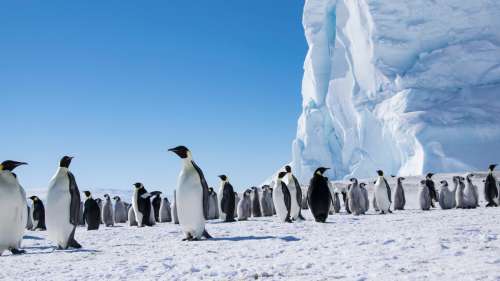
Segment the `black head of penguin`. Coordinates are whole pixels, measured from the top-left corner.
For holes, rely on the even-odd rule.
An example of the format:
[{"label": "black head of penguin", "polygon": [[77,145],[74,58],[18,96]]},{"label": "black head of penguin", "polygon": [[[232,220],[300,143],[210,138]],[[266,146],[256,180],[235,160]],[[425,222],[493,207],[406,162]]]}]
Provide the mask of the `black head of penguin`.
[{"label": "black head of penguin", "polygon": [[246,190],[245,191],[243,194],[245,198],[246,197],[250,196],[250,195],[252,191],[250,189],[248,189]]},{"label": "black head of penguin", "polygon": [[352,178],[351,177],[350,182],[356,182],[359,181],[355,178]]},{"label": "black head of penguin", "polygon": [[366,185],[366,183],[360,183],[359,186],[361,187],[365,187]]},{"label": "black head of penguin", "polygon": [[225,175],[221,175],[217,176],[223,181],[226,181],[227,180],[227,176]]},{"label": "black head of penguin", "polygon": [[136,184],[135,182],[133,186],[137,189],[143,188],[144,187],[142,183],[137,182]]},{"label": "black head of penguin", "polygon": [[280,172],[278,175],[278,179],[281,179],[288,173],[284,172]]},{"label": "black head of penguin", "polygon": [[108,194],[104,194],[104,196],[103,196],[106,200],[111,198],[110,197]]},{"label": "black head of penguin", "polygon": [[320,175],[322,176],[326,170],[327,170],[330,168],[320,167],[316,169],[314,174],[316,175]]},{"label": "black head of penguin", "polygon": [[16,168],[22,165],[27,165],[27,163],[25,162],[21,162],[10,160],[6,160],[0,164],[0,171],[2,170],[11,171],[11,172]]},{"label": "black head of penguin", "polygon": [[75,157],[65,156],[60,160],[60,165],[59,165],[60,167],[69,168],[70,165],[72,160]]},{"label": "black head of penguin", "polygon": [[398,177],[398,181],[403,181],[406,179],[403,177]]},{"label": "black head of penguin", "polygon": [[426,179],[431,179],[434,174],[433,173],[429,173],[426,175]]},{"label": "black head of penguin", "polygon": [[291,173],[292,171],[291,167],[288,165],[285,166],[285,170],[287,173]]},{"label": "black head of penguin", "polygon": [[446,180],[442,180],[439,182],[443,185],[448,185],[448,184]]},{"label": "black head of penguin", "polygon": [[379,176],[383,176],[384,174],[382,170],[377,170],[378,177]]},{"label": "black head of penguin", "polygon": [[489,171],[491,171],[492,172],[495,168],[497,165],[498,164],[493,164],[489,165]]},{"label": "black head of penguin", "polygon": [[169,149],[168,151],[174,152],[176,154],[182,159],[184,159],[188,157],[188,155],[189,149],[186,147],[181,145],[174,148]]},{"label": "black head of penguin", "polygon": [[114,196],[113,199],[117,201],[120,201],[122,199],[118,196]]},{"label": "black head of penguin", "polygon": [[425,186],[426,182],[426,180],[422,180],[421,179],[420,184]]},{"label": "black head of penguin", "polygon": [[84,191],[84,193],[86,197],[90,197],[91,196],[91,192],[89,191]]},{"label": "black head of penguin", "polygon": [[29,197],[32,201],[36,201],[39,200],[37,196],[33,196]]}]

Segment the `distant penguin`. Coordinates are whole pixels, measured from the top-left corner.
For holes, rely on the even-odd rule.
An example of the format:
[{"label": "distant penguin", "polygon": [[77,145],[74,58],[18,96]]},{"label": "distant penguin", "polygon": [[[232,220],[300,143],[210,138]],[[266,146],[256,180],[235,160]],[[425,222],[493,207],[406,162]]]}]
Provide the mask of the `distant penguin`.
[{"label": "distant penguin", "polygon": [[342,189],[341,193],[344,204],[345,209],[348,214],[351,214],[351,212],[349,208],[348,197],[347,195],[349,190],[351,186],[349,183],[345,189]]},{"label": "distant penguin", "polygon": [[328,180],[323,176],[324,172],[330,168],[319,167],[314,173],[309,185],[308,196],[307,194],[309,208],[314,217],[316,222],[320,222],[324,223],[328,217],[329,213],[330,205],[332,201],[331,196],[328,185]]},{"label": "distant penguin", "polygon": [[176,194],[176,190],[174,190],[174,194],[173,201],[171,206],[172,216],[172,220],[174,224],[179,224],[179,222],[177,212]]},{"label": "distant penguin", "polygon": [[456,203],[455,202],[455,195],[453,191],[449,190],[448,183],[446,180],[442,180],[440,183],[439,204],[441,208],[443,210],[455,208]]},{"label": "distant penguin", "polygon": [[103,212],[103,203],[101,198],[96,198],[95,200],[99,208],[100,214],[99,220],[99,224],[103,224],[102,214]]},{"label": "distant penguin", "polygon": [[6,250],[10,251],[13,255],[22,254],[26,252],[20,249],[27,222],[28,213],[27,210],[26,194],[23,188],[19,183],[17,177],[12,171],[16,168],[27,163],[8,160],[0,163],[0,256]]},{"label": "distant penguin", "polygon": [[364,199],[364,213],[368,212],[369,208],[369,199],[368,192],[366,187],[366,183],[360,183],[359,186],[360,190],[361,189]]},{"label": "distant penguin", "polygon": [[349,208],[352,214],[357,215],[355,216],[365,214],[365,205],[366,207],[365,199],[364,195],[358,184],[358,180],[355,178],[351,178],[350,180],[352,183],[350,190],[348,192],[348,196]]},{"label": "distant penguin", "polygon": [[97,230],[99,229],[101,214],[100,209],[97,203],[92,197],[90,192],[88,191],[84,191],[86,198],[84,205],[84,214],[83,214],[85,221],[87,225],[87,230]]},{"label": "distant penguin", "polygon": [[168,150],[173,152],[182,159],[182,168],[178,178],[176,198],[178,216],[180,225],[185,235],[184,239],[189,241],[198,240],[203,237],[208,239],[212,238],[205,228],[205,221],[208,217],[209,203],[209,194],[208,185],[202,171],[193,160],[191,152],[184,146],[179,146]]},{"label": "distant penguin", "polygon": [[32,208],[31,213],[32,223],[33,225],[32,230],[39,230],[43,231],[46,230],[45,217],[45,208],[43,202],[36,196],[31,196],[30,198],[32,201]]},{"label": "distant penguin", "polygon": [[262,208],[262,215],[266,217],[269,216],[273,216],[273,207],[272,196],[272,192],[269,186],[270,185],[265,185],[261,187],[262,191],[262,195],[260,199],[260,203]]},{"label": "distant penguin", "polygon": [[148,196],[146,196],[150,203],[150,213],[149,220],[150,226],[152,226],[156,224],[155,215],[154,209],[152,201],[152,197],[157,193],[154,192],[150,192]]},{"label": "distant penguin", "polygon": [[114,214],[115,222],[118,223],[126,223],[128,218],[128,214],[126,205],[124,203],[119,196],[114,196],[113,199],[115,200],[114,209]]},{"label": "distant penguin", "polygon": [[237,209],[237,215],[238,221],[246,220],[250,217],[252,205],[251,194],[253,191],[249,189],[247,189],[243,194],[241,199],[238,204]]},{"label": "distant penguin", "polygon": [[489,169],[488,174],[484,182],[484,197],[487,202],[487,203],[486,207],[497,207],[498,205],[497,201],[498,203],[499,194],[497,180],[493,173],[494,170],[497,165],[498,164],[493,164],[489,166]]},{"label": "distant penguin", "polygon": [[237,217],[237,210],[236,206],[239,204],[240,198],[238,193],[236,192],[234,192],[235,198],[235,203],[234,216],[232,217]]},{"label": "distant penguin", "polygon": [[463,178],[462,178],[459,176],[454,176],[453,179],[454,185],[455,183],[456,208],[467,208],[467,206],[464,195],[465,185],[463,182]]},{"label": "distant penguin", "polygon": [[384,177],[383,171],[379,170],[377,171],[378,177],[378,178],[376,182],[375,183],[375,196],[377,205],[380,210],[381,214],[391,213],[390,206],[392,202],[391,195],[391,190],[389,185],[387,181]]},{"label": "distant penguin", "polygon": [[162,200],[160,208],[160,216],[159,218],[161,223],[167,222],[171,222],[172,220],[171,212],[170,203],[167,197],[166,196],[162,198]]},{"label": "distant penguin", "polygon": [[258,188],[254,186],[254,187],[251,188],[251,193],[250,197],[251,201],[251,209],[252,217],[262,217],[262,215],[260,203],[260,198]]},{"label": "distant penguin", "polygon": [[138,226],[137,219],[136,221],[136,216],[134,210],[133,206],[132,208],[131,206],[128,211],[128,220],[129,226]]},{"label": "distant penguin", "polygon": [[286,183],[291,195],[292,200],[291,211],[291,216],[292,220],[298,220],[296,219],[304,220],[304,218],[301,213],[302,191],[300,184],[297,178],[293,175],[291,167],[288,165],[284,167],[287,174],[287,183]]},{"label": "distant penguin", "polygon": [[206,219],[210,220],[217,219],[219,216],[218,203],[218,199],[217,194],[212,187],[209,187],[209,195],[208,193],[209,199],[209,203],[208,218]]},{"label": "distant penguin", "polygon": [[221,220],[227,222],[234,222],[235,204],[236,204],[235,199],[235,193],[233,187],[230,183],[226,175],[218,175],[221,180],[219,195],[219,201],[220,199],[219,206],[220,212],[219,212]]},{"label": "distant penguin", "polygon": [[59,167],[49,184],[46,205],[46,222],[48,233],[48,237],[57,244],[59,249],[66,249],[70,247],[78,249],[82,247],[74,238],[76,228],[79,222],[80,201],[80,193],[74,176],[69,170],[69,166],[74,157],[64,156],[60,161]]},{"label": "distant penguin", "polygon": [[305,193],[304,191],[305,190],[301,188],[302,197],[301,204],[301,209],[303,210],[307,210],[309,207],[307,201],[307,196],[303,195],[308,193],[307,192],[307,188]]},{"label": "distant penguin", "polygon": [[160,210],[162,198],[161,200],[161,193],[163,192],[158,191],[150,193],[153,195],[152,200],[152,204],[154,212],[154,218],[156,222],[160,222]]},{"label": "distant penguin", "polygon": [[340,201],[339,194],[338,192],[334,192],[332,201],[333,209],[334,213],[340,213],[341,205]]},{"label": "distant penguin", "polygon": [[473,184],[471,179],[474,175],[470,173],[466,175],[466,185],[464,191],[464,196],[466,204],[466,208],[475,208],[479,205],[478,202],[479,200],[477,187]]},{"label": "distant penguin", "polygon": [[292,222],[290,214],[291,214],[291,196],[287,186],[283,181],[283,179],[287,172],[279,172],[275,185],[273,189],[273,201],[276,212],[278,217],[281,222],[286,222],[290,223]]},{"label": "distant penguin", "polygon": [[431,204],[431,199],[429,186],[426,181],[427,180],[421,180],[420,185],[419,194],[418,192],[419,200],[419,205],[421,210],[430,210]]},{"label": "distant penguin", "polygon": [[138,227],[152,226],[151,221],[151,203],[150,198],[151,194],[147,192],[147,191],[142,183],[138,182],[134,184],[134,190],[132,202],[133,207],[136,218],[137,224],[138,222]]},{"label": "distant penguin", "polygon": [[398,177],[397,179],[397,183],[394,195],[394,210],[404,210],[405,205],[406,203],[405,192],[403,187],[403,183],[402,182],[406,179],[403,177]]},{"label": "distant penguin", "polygon": [[436,202],[438,201],[437,194],[434,181],[432,179],[433,173],[428,173],[425,180],[426,182],[426,184],[429,190],[429,194],[431,198],[431,207],[433,208],[435,207],[434,202]]},{"label": "distant penguin", "polygon": [[107,194],[104,195],[105,200],[103,206],[102,219],[106,227],[109,227],[114,226],[114,216],[113,207],[110,196]]}]

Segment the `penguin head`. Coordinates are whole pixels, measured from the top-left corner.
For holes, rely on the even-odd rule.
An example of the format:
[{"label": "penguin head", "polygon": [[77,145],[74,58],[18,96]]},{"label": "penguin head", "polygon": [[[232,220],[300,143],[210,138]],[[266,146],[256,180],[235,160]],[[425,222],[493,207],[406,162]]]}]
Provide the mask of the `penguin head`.
[{"label": "penguin head", "polygon": [[102,201],[102,199],[101,198],[97,198],[94,200],[98,203],[101,203]]},{"label": "penguin head", "polygon": [[212,194],[214,191],[213,187],[209,187],[208,192],[209,190],[209,194]]},{"label": "penguin head", "polygon": [[434,174],[433,173],[429,173],[426,175],[426,179],[431,179]]},{"label": "penguin head", "polygon": [[23,165],[27,165],[27,163],[25,162],[21,162],[10,160],[6,160],[0,164],[0,171],[4,170],[12,172],[13,170],[19,166]]},{"label": "penguin head", "polygon": [[182,159],[190,158],[191,154],[190,150],[186,147],[181,145],[167,150],[170,151],[176,154]]},{"label": "penguin head", "polygon": [[354,183],[355,182],[359,181],[355,178],[351,178],[349,181]]},{"label": "penguin head", "polygon": [[265,190],[269,189],[270,186],[268,185],[264,185],[260,188],[263,190]]},{"label": "penguin head", "polygon": [[114,196],[113,199],[117,201],[120,201],[122,199],[118,196]]},{"label": "penguin head", "polygon": [[398,177],[398,181],[400,181],[400,182],[405,180],[405,178],[403,177]]},{"label": "penguin head", "polygon": [[157,197],[158,195],[158,197],[163,193],[160,191],[152,191],[154,192],[150,192],[151,196],[153,197]]},{"label": "penguin head", "polygon": [[324,172],[329,169],[331,168],[320,167],[316,169],[314,174],[317,175],[323,176]]},{"label": "penguin head", "polygon": [[243,194],[245,197],[251,196],[250,195],[252,191],[253,190],[248,189],[246,190],[245,191]]},{"label": "penguin head", "polygon": [[278,179],[281,179],[288,173],[284,172],[279,172],[278,177]]},{"label": "penguin head", "polygon": [[285,170],[287,173],[291,173],[292,171],[291,167],[288,165],[285,166]]},{"label": "penguin head", "polygon": [[420,183],[422,186],[426,186],[426,180],[421,180]]},{"label": "penguin head", "polygon": [[36,201],[39,200],[37,196],[33,196],[29,197],[32,201]]},{"label": "penguin head", "polygon": [[228,180],[228,179],[226,175],[219,175],[218,177],[224,182]]},{"label": "penguin head", "polygon": [[136,188],[134,189],[140,189],[144,187],[142,183],[137,182],[137,184],[136,182],[133,186]]},{"label": "penguin head", "polygon": [[85,196],[88,198],[92,197],[91,196],[91,192],[89,191],[84,191]]},{"label": "penguin head", "polygon": [[493,164],[489,165],[489,171],[491,171],[492,172],[495,168],[497,165],[498,164]]},{"label": "penguin head", "polygon": [[379,176],[383,176],[384,174],[382,170],[377,170],[378,177]]},{"label": "penguin head", "polygon": [[359,186],[361,187],[365,187],[366,185],[366,183],[360,183]]},{"label": "penguin head", "polygon": [[105,195],[103,197],[107,200],[111,199],[109,198],[111,197],[107,194],[103,194]]},{"label": "penguin head", "polygon": [[448,184],[446,180],[441,180],[440,183],[445,186],[449,185]]},{"label": "penguin head", "polygon": [[72,160],[75,157],[65,156],[60,160],[60,167],[69,168],[70,165]]}]

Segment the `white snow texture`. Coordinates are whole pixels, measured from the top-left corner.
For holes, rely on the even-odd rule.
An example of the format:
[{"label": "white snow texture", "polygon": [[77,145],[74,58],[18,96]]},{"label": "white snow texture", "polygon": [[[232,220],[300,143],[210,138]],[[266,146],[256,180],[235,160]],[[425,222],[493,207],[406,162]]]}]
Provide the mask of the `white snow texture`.
[{"label": "white snow texture", "polygon": [[383,169],[387,174],[418,175],[427,172],[455,172],[469,170],[482,170],[500,157],[500,100],[500,0],[479,0],[475,1],[453,0],[392,1],[386,0],[306,0],[302,22],[309,48],[305,61],[302,86],[303,110],[298,122],[297,136],[293,143],[293,166],[301,181],[307,180],[319,165],[333,168],[326,174],[332,179],[345,179],[354,176],[363,178],[374,176],[376,170]]}]

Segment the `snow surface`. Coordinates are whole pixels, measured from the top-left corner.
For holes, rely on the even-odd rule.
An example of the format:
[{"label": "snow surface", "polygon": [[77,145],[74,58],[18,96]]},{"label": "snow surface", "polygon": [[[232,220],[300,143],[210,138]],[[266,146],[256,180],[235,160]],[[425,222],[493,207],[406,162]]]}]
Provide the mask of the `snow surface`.
[{"label": "snow surface", "polygon": [[293,166],[298,176],[303,182],[319,165],[332,168],[327,174],[331,179],[345,179],[354,176],[363,178],[374,176],[376,170],[381,169],[389,174],[416,175],[432,172],[456,172],[468,170],[482,170],[500,158],[500,55],[500,1],[494,0],[465,1],[461,0],[422,1],[402,0],[398,1],[382,0],[306,0],[303,15],[303,24],[309,48],[304,64],[304,73],[302,85],[303,111],[298,121],[297,136],[292,145]]},{"label": "snow surface", "polygon": [[[279,223],[277,217],[250,218],[248,222],[222,223],[217,220],[209,221],[206,228],[215,238],[209,241],[191,242],[181,242],[183,237],[179,226],[169,223],[161,223],[151,227],[139,228],[121,224],[114,227],[102,227],[97,231],[87,231],[82,226],[77,229],[76,238],[85,247],[81,250],[54,251],[55,245],[46,239],[46,232],[27,231],[23,244],[28,253],[22,256],[12,256],[6,253],[0,257],[0,280],[251,280],[255,279],[272,280],[485,280],[500,280],[500,208],[488,208],[420,211],[417,207],[417,183],[422,177],[410,177],[404,184],[408,203],[405,211],[397,211],[389,215],[376,215],[372,208],[366,216],[354,216],[343,213],[331,215],[324,225],[313,221],[309,210],[302,211],[308,220],[291,224]],[[481,206],[485,205],[482,195],[482,181],[486,173],[477,173],[473,182],[480,187]],[[452,175],[435,175],[436,182],[443,178],[450,180]],[[336,187],[341,188],[345,183],[335,182]],[[389,178],[389,182],[394,189],[394,179]],[[369,185],[370,197],[374,193]],[[372,182],[373,178],[363,182]]]}]

